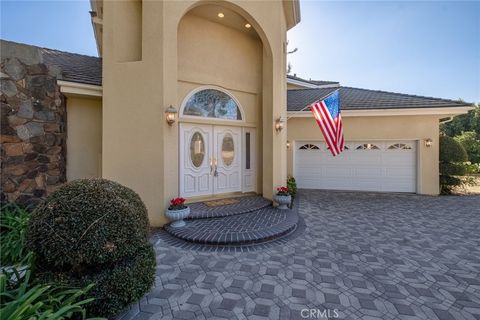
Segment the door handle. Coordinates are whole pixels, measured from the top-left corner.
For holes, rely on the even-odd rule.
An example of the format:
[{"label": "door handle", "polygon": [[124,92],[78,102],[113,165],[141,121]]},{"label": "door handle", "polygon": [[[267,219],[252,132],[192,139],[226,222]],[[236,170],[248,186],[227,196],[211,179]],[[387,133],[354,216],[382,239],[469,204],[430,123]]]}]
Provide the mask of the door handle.
[{"label": "door handle", "polygon": [[218,176],[217,166],[218,162],[217,164],[217,159],[215,158],[213,158],[213,163],[214,169],[213,176],[216,177]]}]

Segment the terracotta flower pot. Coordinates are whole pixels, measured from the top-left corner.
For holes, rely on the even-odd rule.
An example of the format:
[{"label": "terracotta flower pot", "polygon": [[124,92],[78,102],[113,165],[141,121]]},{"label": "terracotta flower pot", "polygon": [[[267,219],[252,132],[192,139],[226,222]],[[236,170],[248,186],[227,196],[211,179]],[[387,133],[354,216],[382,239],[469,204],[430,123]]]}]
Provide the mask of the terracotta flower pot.
[{"label": "terracotta flower pot", "polygon": [[291,202],[291,195],[276,195],[275,197],[275,201],[280,205],[277,208],[282,210],[289,209],[288,206]]},{"label": "terracotta flower pot", "polygon": [[166,216],[172,221],[170,226],[176,228],[183,227],[187,224],[185,222],[183,219],[187,218],[189,216],[190,212],[190,208],[186,206],[186,208],[178,210],[171,210],[167,209],[165,213]]}]

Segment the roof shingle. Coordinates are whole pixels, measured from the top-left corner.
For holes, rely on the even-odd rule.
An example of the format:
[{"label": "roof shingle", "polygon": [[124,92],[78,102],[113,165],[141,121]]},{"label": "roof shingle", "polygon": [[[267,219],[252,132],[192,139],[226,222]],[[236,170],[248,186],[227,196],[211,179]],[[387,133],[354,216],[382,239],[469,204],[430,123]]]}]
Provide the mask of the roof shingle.
[{"label": "roof shingle", "polygon": [[289,90],[287,97],[287,107],[288,111],[300,111],[313,103],[323,99],[339,88],[341,109],[346,110],[386,109],[413,108],[459,107],[470,106],[472,104],[464,102],[446,99],[427,97],[405,94],[381,91],[348,87],[341,87],[337,88],[322,88]]},{"label": "roof shingle", "polygon": [[44,48],[40,48],[43,58],[45,64],[60,67],[62,71],[62,80],[74,82],[102,86],[102,59],[97,57],[71,53],[62,51]]}]

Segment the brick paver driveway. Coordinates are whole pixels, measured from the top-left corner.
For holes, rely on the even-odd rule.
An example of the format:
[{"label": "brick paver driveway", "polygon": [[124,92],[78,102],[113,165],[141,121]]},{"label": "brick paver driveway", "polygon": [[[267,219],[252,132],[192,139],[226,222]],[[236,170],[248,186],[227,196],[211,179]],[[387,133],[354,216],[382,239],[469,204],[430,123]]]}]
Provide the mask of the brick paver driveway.
[{"label": "brick paver driveway", "polygon": [[140,303],[132,308],[123,318],[162,319],[214,318],[237,319],[289,319],[320,318],[329,312],[332,319],[338,314],[338,319],[480,319],[480,197],[430,197],[407,195],[312,191],[303,190],[300,197],[300,212],[306,223],[306,228],[286,241],[276,242],[243,252],[213,252],[181,247],[161,232],[155,235],[158,266],[157,286]]}]

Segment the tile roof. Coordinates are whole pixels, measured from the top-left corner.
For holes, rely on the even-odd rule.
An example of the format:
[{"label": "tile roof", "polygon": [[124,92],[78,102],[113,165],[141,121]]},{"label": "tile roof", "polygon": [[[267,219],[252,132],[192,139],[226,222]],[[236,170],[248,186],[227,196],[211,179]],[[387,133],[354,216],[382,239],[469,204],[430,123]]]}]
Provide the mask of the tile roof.
[{"label": "tile roof", "polygon": [[428,97],[381,91],[347,87],[342,87],[338,88],[320,88],[288,90],[287,99],[287,107],[288,111],[298,111],[315,102],[321,100],[339,88],[340,96],[341,109],[346,110],[384,109],[415,108],[458,107],[471,106],[471,104],[466,102],[444,99]]},{"label": "tile roof", "polygon": [[62,80],[86,84],[97,85],[102,86],[102,59],[97,57],[71,53],[62,51],[44,48],[40,48],[43,58],[45,64],[60,67],[62,70]]},{"label": "tile roof", "polygon": [[[340,97],[341,109],[346,110],[381,109],[416,108],[449,107],[454,107],[471,106],[471,104],[460,101],[419,96],[406,94],[339,86],[340,87],[298,89],[292,90],[288,90],[287,99],[287,107],[288,111],[297,111],[301,110],[310,104],[324,98],[334,91],[340,89]],[[72,53],[51,49],[37,47],[42,54],[43,61],[48,65],[60,67],[62,70],[62,80],[86,84],[97,85],[102,86],[102,59],[97,57]],[[294,75],[287,75],[287,78],[317,85],[339,85],[339,82],[329,81],[306,80]],[[31,47],[36,47],[29,45],[25,45]]]}]

